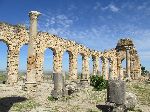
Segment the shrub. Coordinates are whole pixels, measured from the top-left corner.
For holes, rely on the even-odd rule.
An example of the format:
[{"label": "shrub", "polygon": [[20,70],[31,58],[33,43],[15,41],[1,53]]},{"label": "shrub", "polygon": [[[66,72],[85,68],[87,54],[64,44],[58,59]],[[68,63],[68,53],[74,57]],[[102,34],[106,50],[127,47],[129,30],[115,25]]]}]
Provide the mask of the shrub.
[{"label": "shrub", "polygon": [[108,82],[108,81],[103,78],[103,76],[94,75],[90,77],[90,85],[94,87],[95,90],[100,91],[107,88]]},{"label": "shrub", "polygon": [[55,101],[56,99],[52,96],[48,96],[48,100],[51,101]]}]

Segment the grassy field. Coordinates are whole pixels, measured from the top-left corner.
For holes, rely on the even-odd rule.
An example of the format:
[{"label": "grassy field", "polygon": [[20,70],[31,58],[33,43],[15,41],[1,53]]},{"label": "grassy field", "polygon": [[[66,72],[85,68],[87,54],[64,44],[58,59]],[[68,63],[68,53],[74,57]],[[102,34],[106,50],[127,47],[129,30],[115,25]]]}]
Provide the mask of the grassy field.
[{"label": "grassy field", "polygon": [[141,82],[135,81],[136,82],[128,83],[127,86],[127,91],[132,92],[137,95],[139,103],[143,105],[147,105],[150,106],[150,83],[145,82]]}]

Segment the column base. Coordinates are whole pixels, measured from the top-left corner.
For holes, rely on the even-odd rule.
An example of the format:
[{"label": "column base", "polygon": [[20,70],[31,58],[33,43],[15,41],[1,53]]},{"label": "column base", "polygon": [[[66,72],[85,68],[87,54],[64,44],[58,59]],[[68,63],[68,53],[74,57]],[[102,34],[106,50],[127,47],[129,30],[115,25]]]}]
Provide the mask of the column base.
[{"label": "column base", "polygon": [[132,81],[131,77],[126,77],[125,80],[127,82],[131,82]]},{"label": "column base", "polygon": [[53,98],[58,99],[60,98],[68,95],[68,91],[65,89],[61,90],[52,90],[51,94]]},{"label": "column base", "polygon": [[88,87],[90,84],[88,79],[81,79],[80,82],[81,86],[86,87]]},{"label": "column base", "polygon": [[36,82],[25,82],[25,85],[21,88],[25,91],[34,92],[36,92],[37,86]]}]

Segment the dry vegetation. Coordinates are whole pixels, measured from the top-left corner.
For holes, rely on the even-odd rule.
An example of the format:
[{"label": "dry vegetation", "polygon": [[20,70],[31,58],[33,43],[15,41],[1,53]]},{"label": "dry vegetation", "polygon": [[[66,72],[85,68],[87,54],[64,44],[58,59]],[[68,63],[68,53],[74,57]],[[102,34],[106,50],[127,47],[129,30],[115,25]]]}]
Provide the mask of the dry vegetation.
[{"label": "dry vegetation", "polygon": [[[14,103],[16,102],[14,102],[8,105],[6,103],[5,106],[0,106],[0,112],[2,112],[7,109],[10,111],[8,112],[100,112],[100,110],[95,106],[104,103],[106,100],[106,90],[100,91],[95,91],[91,86],[87,88],[81,90],[75,93],[70,96],[61,98],[62,99],[57,100],[53,99],[50,94],[53,87],[52,81],[49,81],[49,83],[44,83],[38,86],[38,88],[37,93],[35,93],[33,98],[29,97],[27,92],[23,91],[21,88],[23,83],[21,82],[19,82],[17,86],[12,87],[2,84],[0,84],[0,103],[2,102],[3,98],[14,97],[18,96],[26,98],[28,98],[24,101]],[[134,110],[131,111],[136,112],[150,112],[150,84],[136,81],[128,83],[127,84],[127,91],[129,91],[136,94],[138,97],[138,104]],[[10,106],[10,108],[6,108],[6,106]]]}]

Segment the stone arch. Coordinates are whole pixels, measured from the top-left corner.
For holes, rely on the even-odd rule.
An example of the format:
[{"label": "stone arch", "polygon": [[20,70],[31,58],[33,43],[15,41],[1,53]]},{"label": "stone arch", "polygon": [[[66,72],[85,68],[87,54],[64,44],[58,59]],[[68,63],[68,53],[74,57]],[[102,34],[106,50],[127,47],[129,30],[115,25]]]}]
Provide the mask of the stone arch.
[{"label": "stone arch", "polygon": [[53,63],[52,67],[53,66],[52,68],[54,69],[54,56],[56,53],[56,49],[51,47],[46,47],[48,48],[44,48],[41,52],[38,53],[37,60],[37,71],[36,76],[36,80],[39,84],[42,80],[43,82],[44,74],[43,68],[44,66],[44,57],[46,49],[50,49],[53,53],[53,61],[52,59]]},{"label": "stone arch", "polygon": [[47,47],[44,51],[42,59],[43,61],[42,68],[43,66],[43,73],[42,73],[44,80],[49,81],[51,79],[52,79],[53,64],[53,55],[54,49],[48,48]]}]

